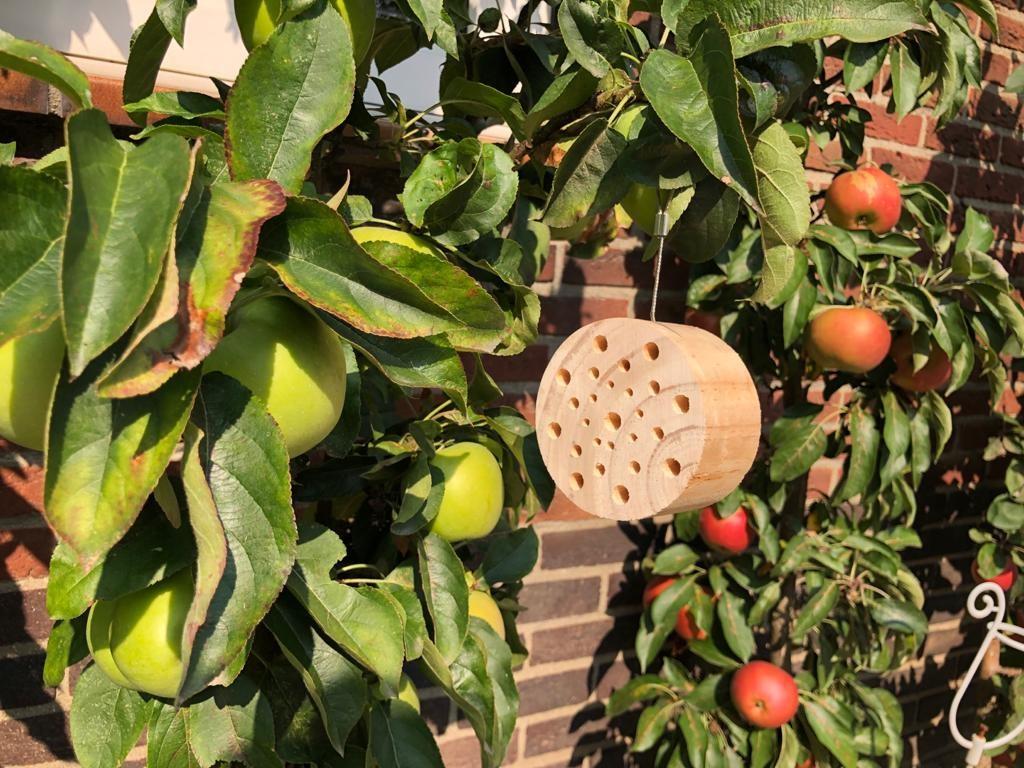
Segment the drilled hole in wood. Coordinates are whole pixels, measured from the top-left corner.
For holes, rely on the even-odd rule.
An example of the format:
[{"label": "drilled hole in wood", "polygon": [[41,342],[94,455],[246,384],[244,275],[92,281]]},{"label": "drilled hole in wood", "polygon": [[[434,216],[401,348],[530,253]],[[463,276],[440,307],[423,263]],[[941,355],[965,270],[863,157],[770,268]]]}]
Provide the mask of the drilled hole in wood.
[{"label": "drilled hole in wood", "polygon": [[582,453],[582,447],[578,444],[573,444],[571,450],[571,455],[575,457],[580,457]]},{"label": "drilled hole in wood", "polygon": [[552,438],[556,438],[560,437],[562,430],[561,426],[556,422],[551,422],[548,427],[548,433]]},{"label": "drilled hole in wood", "polygon": [[634,474],[638,475],[641,470],[641,465],[636,461],[630,461],[629,464],[630,471]]},{"label": "drilled hole in wood", "polygon": [[606,470],[605,466],[600,463],[596,463],[594,469],[594,474],[597,476],[602,476],[605,474]]},{"label": "drilled hole in wood", "polygon": [[658,381],[653,380],[649,382],[649,389],[651,394],[655,395],[659,394],[661,387]]},{"label": "drilled hole in wood", "polygon": [[623,358],[619,361],[618,366],[621,371],[626,372],[630,370],[631,365],[628,359]]},{"label": "drilled hole in wood", "polygon": [[625,397],[632,397],[634,394],[634,390],[631,388],[626,388],[623,393]]},{"label": "drilled hole in wood", "polygon": [[589,418],[584,418],[582,422],[585,427],[589,426],[591,422]]},{"label": "drilled hole in wood", "polygon": [[674,405],[676,412],[685,414],[689,411],[690,403],[689,398],[684,395],[677,395],[674,399]]},{"label": "drilled hole in wood", "polygon": [[578,473],[572,473],[570,477],[571,485],[573,489],[578,491],[582,488],[584,484],[584,480],[582,474]]},{"label": "drilled hole in wood", "polygon": [[590,402],[595,403],[597,402],[597,395],[592,393],[589,397]]},{"label": "drilled hole in wood", "polygon": [[580,404],[578,398],[574,397],[569,400],[570,407],[574,410],[578,409]]},{"label": "drilled hole in wood", "polygon": [[611,431],[617,431],[621,426],[622,420],[620,414],[613,412],[609,412],[606,416],[604,422],[606,428]]},{"label": "drilled hole in wood", "polygon": [[593,343],[594,347],[597,351],[602,352],[606,351],[608,347],[608,343],[606,337],[602,335],[597,335],[594,339]]},{"label": "drilled hole in wood", "polygon": [[589,370],[589,374],[592,379],[597,380],[599,377],[599,370],[595,367],[591,367]]},{"label": "drilled hole in wood", "polygon": [[557,372],[556,377],[557,381],[563,386],[567,386],[571,381],[571,376],[570,372],[566,369],[561,369]]},{"label": "drilled hole in wood", "polygon": [[648,360],[653,361],[658,359],[660,352],[660,350],[657,344],[653,342],[648,342],[643,349],[644,355]]},{"label": "drilled hole in wood", "polygon": [[663,429],[659,427],[655,427],[652,431],[655,438],[659,441],[663,439],[665,434]]},{"label": "drilled hole in wood", "polygon": [[641,419],[645,418],[644,417],[644,413],[643,409],[639,408],[637,409],[636,410],[636,416]]},{"label": "drilled hole in wood", "polygon": [[602,441],[600,437],[596,437],[593,439],[594,445],[599,446],[601,446],[603,441]]},{"label": "drilled hole in wood", "polygon": [[638,436],[634,433],[629,433],[629,438],[630,442],[635,442],[638,440]]},{"label": "drilled hole in wood", "polygon": [[678,476],[681,471],[681,465],[679,461],[675,459],[668,459],[665,463],[665,469],[667,474],[671,476]]},{"label": "drilled hole in wood", "polygon": [[616,485],[613,490],[613,498],[616,503],[624,505],[624,504],[628,503],[630,496],[628,489],[622,485]]},{"label": "drilled hole in wood", "polygon": [[609,450],[614,450],[615,448],[615,443],[612,441],[607,441],[607,446]]},{"label": "drilled hole in wood", "polygon": [[615,381],[610,379],[606,382],[606,386],[610,389],[614,389],[615,385]]}]

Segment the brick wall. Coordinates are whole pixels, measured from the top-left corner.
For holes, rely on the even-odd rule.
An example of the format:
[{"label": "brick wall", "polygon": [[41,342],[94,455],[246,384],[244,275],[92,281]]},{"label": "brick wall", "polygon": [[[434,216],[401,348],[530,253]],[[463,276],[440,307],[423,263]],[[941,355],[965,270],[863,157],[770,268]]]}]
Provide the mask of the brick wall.
[{"label": "brick wall", "polygon": [[[629,677],[640,590],[639,560],[658,534],[655,523],[628,525],[593,520],[560,499],[538,524],[543,546],[539,568],[527,581],[520,627],[532,656],[518,674],[522,698],[521,715],[506,765],[528,768],[580,765],[595,768],[622,766],[625,758],[615,739],[619,728],[633,723],[606,723],[600,701]],[[906,706],[911,758],[928,767],[957,765],[960,752],[950,744],[943,720],[955,677],[966,668],[977,644],[976,630],[962,629],[960,613],[968,586],[965,580],[973,550],[966,531],[979,521],[991,483],[1002,475],[981,463],[980,448],[993,422],[987,415],[983,388],[971,386],[954,398],[959,428],[940,467],[926,481],[917,525],[926,546],[911,561],[927,588],[927,609],[933,626],[920,661],[905,668],[892,682]],[[868,129],[868,160],[892,164],[898,176],[908,181],[928,179],[954,195],[959,213],[969,204],[990,215],[997,229],[999,255],[1015,275],[1024,275],[1024,123],[1017,97],[1001,95],[997,88],[1024,58],[1024,16],[1019,3],[998,0],[1003,38],[985,46],[983,88],[975,89],[964,117],[939,132],[928,115],[912,115],[897,124],[881,99],[862,103],[875,117]],[[40,678],[48,625],[44,604],[45,576],[52,539],[37,512],[42,488],[37,455],[9,451],[0,443],[0,767],[72,764],[67,738],[68,681],[57,690],[43,689]],[[580,324],[607,317],[648,315],[653,275],[633,252],[640,243],[624,238],[593,262],[569,258],[558,243],[537,287],[544,298],[540,340],[520,358],[491,360],[490,369],[521,408],[531,414],[537,382],[553,349]],[[36,157],[59,142],[59,115],[65,106],[44,88],[0,72],[0,141],[18,140],[20,152]],[[448,768],[475,766],[477,748],[471,731],[442,698],[424,690],[424,712],[437,728]],[[658,319],[681,322],[687,277],[683,264],[669,260],[664,267]],[[93,90],[113,121],[124,125],[114,83],[98,81]],[[831,178],[826,153],[809,157],[809,183],[820,189]],[[824,462],[813,471],[814,485],[825,488],[837,481],[838,466]]]}]

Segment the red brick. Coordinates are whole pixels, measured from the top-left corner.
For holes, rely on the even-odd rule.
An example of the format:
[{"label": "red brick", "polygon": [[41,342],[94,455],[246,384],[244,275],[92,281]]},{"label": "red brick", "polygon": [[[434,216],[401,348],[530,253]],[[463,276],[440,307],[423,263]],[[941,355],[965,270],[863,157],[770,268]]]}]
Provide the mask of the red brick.
[{"label": "red brick", "polygon": [[0,109],[45,114],[48,110],[48,88],[43,82],[19,73],[4,69],[0,69]]},{"label": "red brick", "polygon": [[1024,122],[1021,121],[1021,110],[1017,96],[1001,93],[994,87],[978,91],[972,88],[972,95],[967,104],[967,114],[973,118],[985,123],[1008,128],[1024,127]]},{"label": "red brick", "polygon": [[838,164],[841,160],[841,148],[838,141],[833,141],[826,145],[824,149],[820,149],[814,141],[810,141],[808,154],[805,160],[805,166],[809,169],[835,173],[838,169]]},{"label": "red brick", "polygon": [[55,689],[45,688],[42,681],[43,662],[46,656],[42,653],[0,659],[0,678],[3,682],[2,696],[0,696],[0,706],[5,710],[10,710],[47,704],[54,700]]},{"label": "red brick", "polygon": [[0,765],[25,765],[71,758],[73,754],[70,742],[67,716],[62,713],[53,713],[29,718],[0,721]]},{"label": "red brick", "polygon": [[496,356],[490,355],[484,356],[484,365],[486,369],[497,382],[521,381],[539,381],[546,367],[549,357],[549,351],[547,347],[542,345],[534,345],[524,350],[521,354],[514,356]]},{"label": "red brick", "polygon": [[543,514],[542,520],[546,522],[560,522],[565,521],[588,520],[593,519],[593,516],[573,504],[561,491],[557,491],[552,503]]},{"label": "red brick", "polygon": [[0,593],[0,615],[3,619],[0,623],[0,646],[34,641],[39,642],[46,638],[50,632],[51,622],[45,608],[45,590],[31,590],[26,592],[14,591]]},{"label": "red brick", "polygon": [[824,465],[817,464],[812,467],[808,477],[808,491],[813,494],[817,492],[828,495],[837,487],[841,472],[839,468],[831,464]]},{"label": "red brick", "polygon": [[14,531],[0,531],[0,580],[12,580],[43,577],[48,574],[48,563],[54,544],[54,537],[48,529],[23,529]]},{"label": "red brick", "polygon": [[568,335],[580,327],[594,321],[611,317],[625,317],[630,303],[624,299],[556,296],[543,298],[539,329],[542,334]]},{"label": "red brick", "polygon": [[982,55],[983,80],[996,83],[1000,85],[1005,85],[1006,79],[1016,65],[1012,62],[1010,58],[1004,54],[987,46]]},{"label": "red brick", "polygon": [[548,256],[543,267],[537,277],[537,282],[550,282],[554,279],[555,271],[555,265],[557,260],[558,248],[552,245],[549,249]]},{"label": "red brick", "polygon": [[0,518],[21,516],[33,513],[41,513],[43,508],[43,494],[44,474],[41,466],[31,466],[25,469],[10,467],[0,467]]},{"label": "red brick", "polygon": [[[1024,51],[1024,21],[1019,14],[1012,14],[1005,11],[999,10],[997,14],[999,31],[999,44],[1020,51]],[[982,34],[988,40],[992,35],[986,28]]]},{"label": "red brick", "polygon": [[604,618],[573,625],[565,621],[555,628],[537,631],[533,634],[530,646],[530,654],[531,664],[543,664],[580,658],[591,658],[601,655],[609,654],[631,649],[636,632],[636,622],[635,617],[630,616],[618,621],[610,618]]},{"label": "red brick", "polygon": [[627,526],[609,524],[608,526],[583,530],[543,531],[541,565],[546,570],[621,562],[634,553],[637,545],[633,538],[635,532]]},{"label": "red brick", "polygon": [[935,123],[929,119],[929,129],[926,134],[926,147],[960,157],[976,158],[995,162],[999,156],[1000,138],[987,125],[980,128],[953,122],[936,131]]},{"label": "red brick", "polygon": [[[563,274],[563,282],[569,284],[600,285],[652,289],[654,284],[653,261],[642,262],[643,247],[628,251],[613,246],[608,248],[602,255],[594,259],[567,258]],[[661,287],[665,290],[685,290],[688,280],[688,266],[678,255],[671,254],[664,260]]]},{"label": "red brick", "polygon": [[872,137],[895,141],[902,144],[913,146],[917,145],[921,130],[923,119],[920,115],[911,114],[898,121],[896,114],[887,112],[885,107],[866,101],[863,106],[871,113],[872,119],[867,125],[866,130],[867,135]]},{"label": "red brick", "polygon": [[519,681],[520,703],[519,713],[521,717],[557,708],[581,704],[587,699],[590,693],[589,679],[590,669],[583,668],[546,676]]},{"label": "red brick", "polygon": [[897,177],[906,182],[930,181],[944,190],[949,190],[952,186],[954,175],[954,167],[947,162],[931,157],[927,158],[908,154],[902,151],[879,147],[870,147],[870,153],[871,161],[879,165],[891,164]]},{"label": "red brick", "polygon": [[1024,168],[1024,141],[1016,138],[1012,138],[1005,135],[1002,139],[1000,160],[1003,164],[1018,168]]},{"label": "red brick", "polygon": [[601,577],[586,578],[532,583],[525,585],[519,596],[519,601],[526,609],[518,615],[517,624],[523,625],[542,620],[596,612],[600,608]]},{"label": "red brick", "polygon": [[1015,204],[1021,201],[1024,184],[1024,176],[1007,174],[994,170],[971,166],[965,166],[958,169],[955,193],[961,197],[978,198],[995,202],[1010,204]]},{"label": "red brick", "polygon": [[609,740],[607,722],[603,715],[603,706],[593,705],[575,713],[528,725],[526,731],[526,745],[524,757],[528,758],[571,748],[575,751],[567,764],[576,765],[586,755],[591,754]]}]

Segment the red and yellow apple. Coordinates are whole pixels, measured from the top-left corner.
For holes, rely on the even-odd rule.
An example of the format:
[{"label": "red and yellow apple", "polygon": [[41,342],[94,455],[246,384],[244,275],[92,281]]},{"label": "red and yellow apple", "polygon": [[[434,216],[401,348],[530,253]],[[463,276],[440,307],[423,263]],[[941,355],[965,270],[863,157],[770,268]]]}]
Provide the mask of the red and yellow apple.
[{"label": "red and yellow apple", "polygon": [[746,664],[733,674],[730,686],[731,698],[734,706],[746,722],[758,728],[775,729],[789,722],[796,714],[799,704],[799,692],[795,681],[789,673],[771,663],[763,661],[753,661]]},{"label": "red and yellow apple", "polygon": [[889,352],[892,342],[891,332],[883,316],[870,308],[858,306],[834,306],[817,314],[810,320],[807,337],[807,350],[811,357],[825,370],[836,370],[851,373],[866,373],[881,363]]},{"label": "red and yellow apple", "polygon": [[181,651],[184,627],[194,592],[191,569],[184,569],[168,579],[111,601],[97,601],[91,610],[87,625],[87,642],[97,666],[114,682],[124,687],[164,698],[173,698],[177,693],[183,673]]},{"label": "red and yellow apple", "polygon": [[842,173],[834,179],[826,193],[825,212],[834,226],[849,230],[867,229],[881,235],[892,229],[900,219],[902,199],[898,183],[881,169],[874,167],[864,167],[853,171]]},{"label": "red and yellow apple", "polygon": [[749,526],[749,519],[747,511],[742,507],[737,508],[733,513],[722,518],[714,507],[707,507],[701,511],[699,518],[699,527],[700,535],[707,545],[718,551],[733,554],[741,553],[750,547],[753,541],[753,533]]},{"label": "red and yellow apple", "polygon": [[24,335],[0,345],[0,437],[29,449],[42,450],[45,442],[48,412],[64,356],[65,345],[60,321],[54,321],[46,329]]},{"label": "red and yellow apple", "polygon": [[448,541],[454,542],[482,538],[491,533],[499,521],[504,504],[504,491],[501,467],[491,452],[481,444],[473,442],[459,442],[438,450],[429,463],[443,474],[444,490],[437,514],[431,524],[431,531]]},{"label": "red and yellow apple", "polygon": [[338,336],[311,312],[286,297],[272,296],[245,303],[229,316],[230,329],[204,364],[204,372],[220,371],[236,379],[262,400],[281,430],[290,456],[294,457],[311,449],[324,440],[338,422],[345,399],[346,383],[346,363],[342,344]]},{"label": "red and yellow apple", "polygon": [[892,343],[891,356],[897,368],[891,377],[892,383],[907,391],[921,393],[941,389],[949,382],[952,372],[952,365],[946,353],[936,345],[932,347],[925,365],[915,372],[913,358],[913,337],[909,334],[902,334]]}]

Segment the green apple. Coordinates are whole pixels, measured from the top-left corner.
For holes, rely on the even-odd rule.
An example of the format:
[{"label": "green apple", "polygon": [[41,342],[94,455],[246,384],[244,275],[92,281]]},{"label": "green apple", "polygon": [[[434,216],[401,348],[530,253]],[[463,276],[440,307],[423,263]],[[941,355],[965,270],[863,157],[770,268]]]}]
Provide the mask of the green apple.
[{"label": "green apple", "polygon": [[206,361],[204,371],[220,371],[232,376],[265,402],[270,413],[282,430],[290,457],[294,457],[309,450],[326,438],[338,421],[344,404],[346,385],[346,368],[343,346],[337,335],[313,314],[286,297],[274,296],[253,300],[233,312],[230,320],[233,327]]},{"label": "green apple", "polygon": [[499,606],[490,594],[472,588],[469,593],[468,614],[472,617],[476,617],[484,621],[504,640],[506,636],[503,618]]},{"label": "green apple", "polygon": [[235,0],[234,5],[236,21],[245,47],[250,50],[266,41],[275,28],[281,13],[281,0]]},{"label": "green apple", "polygon": [[476,442],[461,442],[438,450],[430,463],[442,473],[445,483],[444,490],[437,514],[431,525],[431,531],[450,542],[481,538],[488,535],[498,523],[504,504],[503,479],[500,465],[488,449]]},{"label": "green apple", "polygon": [[[633,183],[620,203],[621,207],[633,220],[640,229],[649,235],[654,232],[655,216],[660,208],[658,190],[654,187]],[[641,103],[625,109],[612,126],[614,130],[626,138],[630,138],[630,130],[633,124],[645,107]]]},{"label": "green apple", "polygon": [[87,643],[99,668],[117,684],[159,697],[170,698],[176,696],[183,672],[181,649],[185,622],[194,593],[191,569],[184,569],[168,579],[111,601],[98,601],[92,608],[87,625]]},{"label": "green apple", "polygon": [[0,437],[30,449],[42,450],[44,446],[49,407],[64,356],[65,345],[60,321],[55,321],[43,330],[24,335],[0,345]]},{"label": "green apple", "polygon": [[401,677],[397,695],[398,699],[412,706],[417,712],[421,712],[421,707],[417,689],[408,676],[403,674]]}]

